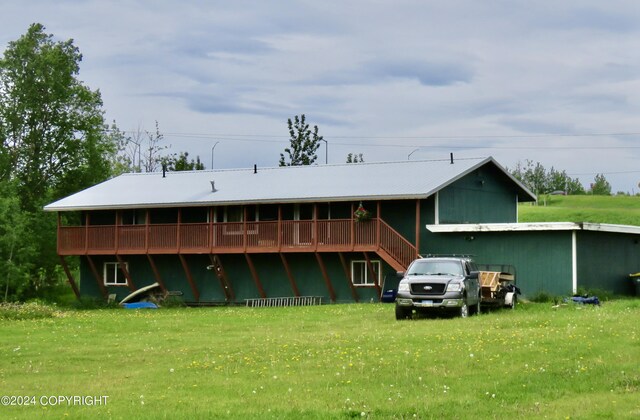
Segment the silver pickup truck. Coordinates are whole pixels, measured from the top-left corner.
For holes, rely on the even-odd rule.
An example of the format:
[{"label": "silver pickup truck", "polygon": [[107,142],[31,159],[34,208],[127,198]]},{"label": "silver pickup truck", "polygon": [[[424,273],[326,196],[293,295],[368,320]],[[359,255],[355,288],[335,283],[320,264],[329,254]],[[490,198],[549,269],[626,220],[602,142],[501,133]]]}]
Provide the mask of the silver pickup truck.
[{"label": "silver pickup truck", "polygon": [[479,313],[481,300],[482,299],[478,268],[471,258],[466,256],[448,256],[446,257],[434,257],[420,258],[412,262],[405,273],[398,273],[402,278],[399,284],[396,298],[395,315],[398,320],[411,318],[414,312],[432,313],[439,311],[447,311],[463,317]]}]

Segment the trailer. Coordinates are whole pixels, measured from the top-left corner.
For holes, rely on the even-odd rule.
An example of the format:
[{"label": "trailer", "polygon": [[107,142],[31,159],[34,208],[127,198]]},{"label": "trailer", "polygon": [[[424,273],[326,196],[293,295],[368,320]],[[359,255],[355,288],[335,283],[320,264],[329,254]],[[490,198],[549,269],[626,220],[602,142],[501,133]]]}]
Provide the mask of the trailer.
[{"label": "trailer", "polygon": [[481,305],[484,307],[504,307],[514,309],[517,303],[517,295],[521,293],[516,284],[515,268],[510,265],[497,265],[479,265],[480,268],[486,271],[479,271],[478,276],[481,288]]}]

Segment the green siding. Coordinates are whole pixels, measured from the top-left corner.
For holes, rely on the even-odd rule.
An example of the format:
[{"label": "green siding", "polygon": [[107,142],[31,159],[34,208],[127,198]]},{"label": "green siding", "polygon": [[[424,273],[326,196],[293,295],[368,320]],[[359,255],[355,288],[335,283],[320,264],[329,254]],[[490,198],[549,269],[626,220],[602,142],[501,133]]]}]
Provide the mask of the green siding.
[{"label": "green siding", "polygon": [[572,274],[571,231],[551,231],[535,232],[491,232],[431,234],[427,248],[431,254],[471,254],[479,264],[506,264],[513,265],[516,269],[516,281],[524,296],[532,296],[542,291],[557,295],[566,295],[572,292]]},{"label": "green siding", "polygon": [[610,291],[619,294],[625,294],[630,295],[634,294],[634,285],[628,275],[640,271],[640,244],[637,235],[601,232],[579,231],[577,237],[578,287],[588,289],[597,289]]},{"label": "green siding", "polygon": [[415,244],[416,216],[416,200],[393,200],[391,201],[385,201],[381,202],[381,216],[383,220],[410,242]]},{"label": "green siding", "polygon": [[[321,296],[326,304],[331,301],[329,291],[314,253],[290,253],[285,255],[292,274],[301,295],[306,296]],[[295,296],[279,254],[251,254],[250,256],[263,289],[267,297],[280,297]],[[235,295],[235,303],[243,303],[245,299],[260,298],[259,291],[243,254],[227,254],[219,256]],[[225,303],[225,297],[219,281],[212,271],[206,269],[210,262],[208,255],[183,255],[191,273],[192,278],[200,294],[200,303]],[[196,302],[178,255],[155,255],[153,258],[168,291],[180,291],[185,302]],[[338,253],[322,253],[321,256],[335,294],[336,302],[353,302],[352,293]],[[138,289],[156,282],[148,259],[145,255],[121,256],[128,265],[128,270],[135,285]],[[85,258],[81,258],[80,289],[83,296],[101,297],[100,290]],[[377,288],[371,286],[355,287],[360,301],[378,300]],[[107,286],[108,293],[115,294],[118,302],[131,292],[128,286]],[[104,262],[116,262],[115,256],[96,256],[92,258],[101,275]],[[394,281],[395,271],[385,263],[381,261],[382,277]],[[352,260],[362,261],[364,257],[362,253],[346,253],[344,256],[349,268]],[[371,260],[380,260],[375,254],[368,254]]]},{"label": "green siding", "polygon": [[428,246],[431,233],[424,226],[435,223],[435,202],[436,204],[435,196],[432,196],[427,199],[421,200],[421,210],[420,233],[420,249],[417,251],[420,255],[428,253],[429,248]]},{"label": "green siding", "polygon": [[479,169],[455,182],[438,192],[439,208],[439,223],[445,224],[470,223],[508,223],[517,221],[517,194],[512,185],[496,168],[487,166]]}]

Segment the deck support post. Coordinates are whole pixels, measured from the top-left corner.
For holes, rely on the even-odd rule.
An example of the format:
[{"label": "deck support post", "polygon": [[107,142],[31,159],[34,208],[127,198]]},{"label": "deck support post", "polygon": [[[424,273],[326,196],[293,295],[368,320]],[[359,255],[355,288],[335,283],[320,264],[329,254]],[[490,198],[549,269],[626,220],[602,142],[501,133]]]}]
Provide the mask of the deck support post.
[{"label": "deck support post", "polygon": [[380,249],[381,243],[381,202],[378,200],[376,204],[376,245],[378,249]]},{"label": "deck support post", "polygon": [[352,296],[355,302],[359,302],[359,297],[357,291],[357,289],[353,283],[353,280],[351,275],[351,271],[347,263],[343,253],[338,253],[345,275],[346,279],[351,291]]},{"label": "deck support post", "polygon": [[374,271],[372,262],[371,261],[367,252],[363,252],[364,258],[365,258],[369,274],[374,280],[374,284],[378,295],[378,300],[381,300],[381,287],[379,283],[379,279],[376,275],[375,271]]},{"label": "deck support post", "polygon": [[89,211],[85,212],[85,236],[84,245],[85,243],[84,252],[86,254],[88,254],[89,242],[89,232],[90,216]]},{"label": "deck support post", "polygon": [[249,254],[245,253],[245,257],[248,265],[255,284],[257,288],[261,298],[265,298],[267,297],[259,278],[258,274],[252,261]]},{"label": "deck support post", "polygon": [[61,254],[59,257],[63,268],[67,277],[69,284],[70,284],[77,299],[80,299],[80,293],[76,283],[64,258]]},{"label": "deck support post", "polygon": [[125,263],[120,256],[116,254],[117,262],[118,260],[118,265],[123,274],[127,280],[127,284],[131,291],[133,292],[137,290],[127,269]]},{"label": "deck support post", "polygon": [[182,254],[178,254],[178,256],[182,265],[187,281],[189,284],[196,302],[199,302],[200,298],[200,294],[193,280],[190,269],[189,268],[187,262],[185,258]]},{"label": "deck support post", "polygon": [[149,262],[154,275],[155,281],[159,284],[161,289],[163,293],[167,294],[167,290],[155,263],[151,255],[147,253],[147,258]]},{"label": "deck support post", "polygon": [[354,211],[354,207],[353,203],[351,203],[350,212],[350,245],[351,245],[350,249],[353,251],[355,247],[355,222]]},{"label": "deck support post", "polygon": [[284,254],[280,253],[280,257],[282,262],[290,284],[295,297],[299,297],[300,293],[292,273],[288,264],[288,262]]},{"label": "deck support post", "polygon": [[178,209],[177,218],[177,226],[176,239],[177,253],[180,254],[181,250],[181,242],[182,244],[181,235],[181,229],[182,209],[180,208]]},{"label": "deck support post", "polygon": [[108,297],[108,292],[104,284],[104,281],[102,277],[99,273],[94,263],[92,258],[88,255],[86,255],[86,258],[88,262],[97,284],[104,298],[107,299]]},{"label": "deck support post", "polygon": [[226,302],[232,302],[236,299],[232,288],[220,259],[217,255],[209,254],[210,259],[212,264],[212,268],[221,285],[225,298]]},{"label": "deck support post", "polygon": [[329,277],[324,263],[323,261],[320,253],[316,252],[315,255],[323,277],[329,293],[330,298],[332,302],[335,302],[336,298],[336,294]]}]

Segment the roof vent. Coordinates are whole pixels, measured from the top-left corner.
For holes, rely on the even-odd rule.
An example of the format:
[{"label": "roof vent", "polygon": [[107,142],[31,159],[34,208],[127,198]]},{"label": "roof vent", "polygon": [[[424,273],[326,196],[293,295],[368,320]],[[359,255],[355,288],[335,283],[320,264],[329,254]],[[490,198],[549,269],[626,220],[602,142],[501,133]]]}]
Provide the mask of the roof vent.
[{"label": "roof vent", "polygon": [[254,174],[257,174],[257,164],[254,164]]},{"label": "roof vent", "polygon": [[450,153],[450,164],[454,164],[454,154],[452,153]]},{"label": "roof vent", "polygon": [[215,187],[215,181],[213,180],[210,181],[211,184],[212,192],[216,192],[217,191]]}]

